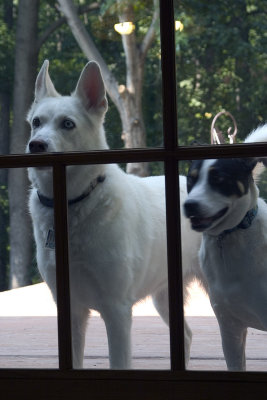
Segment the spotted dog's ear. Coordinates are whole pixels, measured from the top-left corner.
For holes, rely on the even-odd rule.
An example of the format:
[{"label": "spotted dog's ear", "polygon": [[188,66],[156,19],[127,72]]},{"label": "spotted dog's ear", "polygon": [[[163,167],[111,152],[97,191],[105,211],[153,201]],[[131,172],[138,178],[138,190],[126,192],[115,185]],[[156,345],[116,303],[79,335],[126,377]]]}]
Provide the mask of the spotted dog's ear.
[{"label": "spotted dog's ear", "polygon": [[199,142],[196,140],[192,140],[194,141],[190,142],[190,146],[200,146],[203,144]]},{"label": "spotted dog's ear", "polygon": [[[190,146],[198,146],[209,145],[206,143],[202,143],[197,140],[194,140],[190,142]],[[191,165],[194,160],[187,160],[187,162]]]},{"label": "spotted dog's ear", "polygon": [[192,140],[194,141],[190,142],[190,146],[197,146],[210,145],[207,143],[199,142],[198,140]]},{"label": "spotted dog's ear", "polygon": [[262,157],[257,160],[260,162],[262,162],[265,167],[267,167],[267,157]]},{"label": "spotted dog's ear", "polygon": [[248,161],[249,159],[248,164],[253,166],[253,169],[257,163],[262,163],[266,168],[267,166],[267,157],[252,157],[247,159]]},{"label": "spotted dog's ear", "polygon": [[259,182],[260,178],[261,175],[267,166],[267,158],[263,157],[259,158],[260,157],[252,157],[248,158],[242,159],[243,164],[249,173],[252,173],[253,178],[256,183]]},{"label": "spotted dog's ear", "polygon": [[241,160],[242,164],[245,168],[247,170],[250,172],[254,169],[256,165],[259,161],[260,160],[256,157],[251,157],[247,158],[242,158]]}]

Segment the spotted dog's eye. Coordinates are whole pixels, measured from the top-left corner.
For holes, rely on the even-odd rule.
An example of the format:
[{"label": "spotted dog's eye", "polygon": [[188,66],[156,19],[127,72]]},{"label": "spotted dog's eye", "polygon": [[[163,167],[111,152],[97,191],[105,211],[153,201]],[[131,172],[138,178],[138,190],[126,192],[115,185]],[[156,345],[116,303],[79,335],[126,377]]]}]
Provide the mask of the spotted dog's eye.
[{"label": "spotted dog's eye", "polygon": [[187,192],[189,193],[191,190],[194,184],[194,180],[188,175],[187,178]]},{"label": "spotted dog's eye", "polygon": [[70,130],[75,128],[75,124],[72,120],[68,119],[64,119],[61,124],[61,126],[63,129]]},{"label": "spotted dog's eye", "polygon": [[188,193],[189,193],[197,181],[198,179],[199,173],[198,169],[194,169],[190,170],[187,176],[187,189]]},{"label": "spotted dog's eye", "polygon": [[210,183],[214,184],[218,184],[222,183],[226,180],[226,176],[224,176],[222,172],[218,171],[220,170],[212,166],[209,170],[209,179]]},{"label": "spotted dog's eye", "polygon": [[35,117],[32,122],[32,127],[34,128],[38,128],[41,124],[40,119],[37,117]]}]

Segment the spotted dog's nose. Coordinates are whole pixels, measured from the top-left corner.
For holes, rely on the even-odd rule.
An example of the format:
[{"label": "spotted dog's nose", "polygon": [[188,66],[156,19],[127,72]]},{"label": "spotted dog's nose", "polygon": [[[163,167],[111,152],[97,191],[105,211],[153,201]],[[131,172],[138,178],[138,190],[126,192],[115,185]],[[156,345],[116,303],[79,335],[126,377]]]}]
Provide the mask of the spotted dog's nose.
[{"label": "spotted dog's nose", "polygon": [[46,152],[48,148],[48,144],[43,140],[31,140],[29,143],[29,149],[30,153],[39,153]]},{"label": "spotted dog's nose", "polygon": [[199,215],[200,211],[200,209],[198,201],[192,200],[187,200],[184,204],[184,208],[185,216],[188,218]]}]

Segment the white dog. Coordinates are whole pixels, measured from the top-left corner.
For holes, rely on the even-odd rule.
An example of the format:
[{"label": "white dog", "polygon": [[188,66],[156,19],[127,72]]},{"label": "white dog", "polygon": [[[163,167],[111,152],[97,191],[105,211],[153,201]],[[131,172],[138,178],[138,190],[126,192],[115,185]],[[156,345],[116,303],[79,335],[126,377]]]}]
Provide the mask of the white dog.
[{"label": "white dog", "polygon": [[[228,369],[233,370],[244,370],[246,365],[245,350],[247,327],[251,327],[267,331],[267,205],[264,200],[258,197],[258,189],[253,178],[255,165],[261,160],[265,165],[267,160],[257,158],[233,159],[194,161],[189,171],[187,181],[189,195],[184,205],[185,214],[190,219],[193,230],[204,233],[200,253],[200,263],[207,281],[211,304],[218,320],[221,333],[223,349]],[[246,142],[267,142],[267,125],[259,128],[248,137]]]},{"label": "white dog", "polygon": [[[165,209],[165,192],[164,177],[141,178],[124,173],[117,165],[82,165],[67,167],[67,191],[68,201],[72,328],[74,368],[82,368],[86,325],[90,309],[98,310],[105,322],[108,337],[110,366],[119,369],[130,368],[131,362],[130,334],[132,313],[132,305],[151,294],[156,308],[166,323],[168,323],[168,302]],[[33,130],[26,151],[31,153],[79,151],[88,151],[98,149],[108,149],[103,126],[104,117],[107,110],[107,102],[104,85],[98,65],[94,62],[88,63],[82,72],[74,93],[70,96],[60,96],[56,91],[48,74],[48,61],[45,61],[37,77],[35,91],[35,100],[28,115],[28,120]],[[55,257],[53,249],[53,189],[51,168],[29,168],[29,176],[32,186],[29,204],[32,218],[37,249],[37,261],[40,272],[56,299]],[[186,240],[183,240],[184,253],[183,257],[185,285],[193,274],[198,274],[197,257],[201,235],[193,232],[188,221],[184,217],[182,227]],[[188,361],[191,338],[190,328],[186,325],[185,332],[186,358]],[[181,176],[181,203],[186,199],[186,179]]]}]

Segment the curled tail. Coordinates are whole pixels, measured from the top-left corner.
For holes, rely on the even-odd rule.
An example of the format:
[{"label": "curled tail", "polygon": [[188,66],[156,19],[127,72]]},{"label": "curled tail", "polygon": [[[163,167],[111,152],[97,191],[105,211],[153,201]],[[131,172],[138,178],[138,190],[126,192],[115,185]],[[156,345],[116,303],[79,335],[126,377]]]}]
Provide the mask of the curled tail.
[{"label": "curled tail", "polygon": [[[255,143],[260,142],[264,143],[265,141],[267,144],[267,124],[266,124],[259,127],[250,133],[245,140],[244,143]],[[253,171],[253,176],[257,183],[258,180],[259,181],[260,176],[264,170],[267,165],[267,157],[266,160],[260,159]]]},{"label": "curled tail", "polygon": [[249,134],[245,140],[244,143],[250,143],[263,142],[267,142],[267,124],[260,126]]}]

